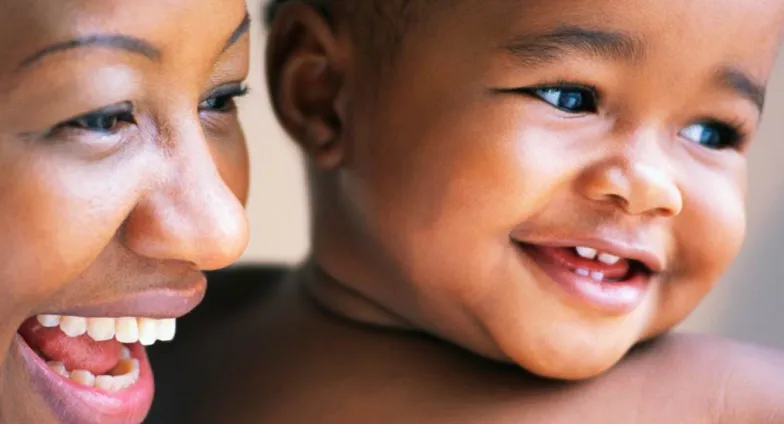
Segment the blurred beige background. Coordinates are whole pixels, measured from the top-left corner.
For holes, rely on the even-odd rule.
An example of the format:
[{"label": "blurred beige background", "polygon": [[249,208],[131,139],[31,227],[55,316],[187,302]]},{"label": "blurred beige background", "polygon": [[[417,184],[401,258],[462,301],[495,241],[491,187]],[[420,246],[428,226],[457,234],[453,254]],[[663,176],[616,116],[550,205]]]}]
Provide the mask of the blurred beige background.
[{"label": "blurred beige background", "polygon": [[[784,56],[771,82],[764,124],[750,157],[749,230],[745,249],[724,280],[683,326],[684,330],[716,333],[784,348]],[[308,219],[304,177],[298,151],[279,128],[269,107],[262,74],[264,42],[260,19],[256,19],[253,35],[253,68],[249,81],[253,93],[241,103],[242,117],[250,146],[252,169],[252,192],[249,207],[252,235],[244,260],[279,263],[293,263],[301,259],[308,249]],[[249,7],[257,13],[260,9],[260,0],[249,0]]]}]

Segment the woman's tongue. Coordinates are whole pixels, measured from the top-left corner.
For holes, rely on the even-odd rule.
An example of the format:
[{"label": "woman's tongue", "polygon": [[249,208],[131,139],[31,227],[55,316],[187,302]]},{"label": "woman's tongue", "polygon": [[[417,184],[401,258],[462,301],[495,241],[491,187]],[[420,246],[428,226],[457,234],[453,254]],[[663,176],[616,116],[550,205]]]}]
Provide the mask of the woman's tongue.
[{"label": "woman's tongue", "polygon": [[94,375],[106,375],[118,363],[122,354],[122,345],[115,339],[99,342],[95,341],[86,334],[75,338],[68,337],[58,328],[44,328],[34,317],[26,321],[19,330],[20,334],[31,347],[38,350],[47,361],[62,362],[68,371],[79,370],[88,370]]}]

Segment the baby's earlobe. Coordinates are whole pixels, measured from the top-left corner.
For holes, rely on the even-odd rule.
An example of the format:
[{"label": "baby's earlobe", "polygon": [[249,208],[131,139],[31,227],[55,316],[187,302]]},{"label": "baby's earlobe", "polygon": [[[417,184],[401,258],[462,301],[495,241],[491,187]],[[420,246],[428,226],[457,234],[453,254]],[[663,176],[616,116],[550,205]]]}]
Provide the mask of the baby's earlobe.
[{"label": "baby's earlobe", "polygon": [[336,167],[340,164],[342,156],[338,140],[339,134],[335,124],[321,120],[315,121],[315,120],[308,124],[306,131],[307,143],[306,149],[311,160],[319,169],[332,169]]}]

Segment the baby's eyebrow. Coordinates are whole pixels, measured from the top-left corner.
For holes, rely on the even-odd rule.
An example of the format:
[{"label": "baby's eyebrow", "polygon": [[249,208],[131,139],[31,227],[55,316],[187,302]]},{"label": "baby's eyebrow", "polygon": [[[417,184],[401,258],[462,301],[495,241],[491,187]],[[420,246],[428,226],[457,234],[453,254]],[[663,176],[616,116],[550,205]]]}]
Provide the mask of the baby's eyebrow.
[{"label": "baby's eyebrow", "polygon": [[[515,36],[502,45],[503,49],[517,59],[523,66],[532,67],[547,65],[562,59],[569,54],[601,58],[612,61],[638,62],[645,58],[646,50],[643,39],[625,33],[593,29],[570,25],[559,27],[549,32],[533,33]],[[756,80],[747,73],[735,67],[727,66],[718,69],[714,76],[713,84],[718,87],[732,91],[752,102],[761,113],[764,105],[767,84]]]},{"label": "baby's eyebrow", "polygon": [[718,86],[731,90],[750,101],[756,106],[760,113],[764,110],[767,83],[758,81],[743,71],[733,67],[727,66],[719,69],[715,75],[715,80]]},{"label": "baby's eyebrow", "polygon": [[610,60],[635,62],[641,60],[645,53],[645,47],[643,41],[631,35],[618,32],[591,29],[575,26],[561,26],[549,32],[516,36],[502,45],[503,49],[518,59],[526,66],[541,66],[552,62],[568,54],[578,54],[596,57],[600,57]]}]

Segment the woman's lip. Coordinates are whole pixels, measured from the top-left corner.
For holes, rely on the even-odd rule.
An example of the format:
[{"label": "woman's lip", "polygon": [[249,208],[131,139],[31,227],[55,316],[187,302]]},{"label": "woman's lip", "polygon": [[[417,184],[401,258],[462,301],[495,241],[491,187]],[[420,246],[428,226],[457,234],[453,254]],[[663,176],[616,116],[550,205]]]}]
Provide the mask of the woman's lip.
[{"label": "woman's lip", "polygon": [[593,310],[597,310],[610,315],[626,315],[638,307],[644,299],[648,289],[651,276],[642,272],[635,272],[629,279],[619,282],[598,282],[589,277],[580,276],[547,256],[534,245],[524,244],[517,244],[521,251],[535,262],[537,266],[565,291],[569,295],[583,304],[588,306]]},{"label": "woman's lip", "polygon": [[18,334],[15,339],[16,357],[24,364],[34,388],[49,405],[51,412],[58,416],[62,422],[70,422],[82,424],[137,424],[143,421],[150,409],[154,393],[154,386],[151,368],[144,348],[138,344],[130,345],[132,356],[140,361],[140,375],[138,381],[131,387],[115,393],[106,392],[78,384],[63,377],[52,370],[31,348]]},{"label": "woman's lip", "polygon": [[35,314],[63,315],[85,317],[140,317],[156,319],[178,318],[192,311],[203,299],[206,293],[206,278],[203,273],[198,273],[198,277],[193,277],[185,283],[167,285],[165,288],[158,288],[136,293],[123,294],[121,299],[99,304],[64,308],[57,311],[41,311]]}]

